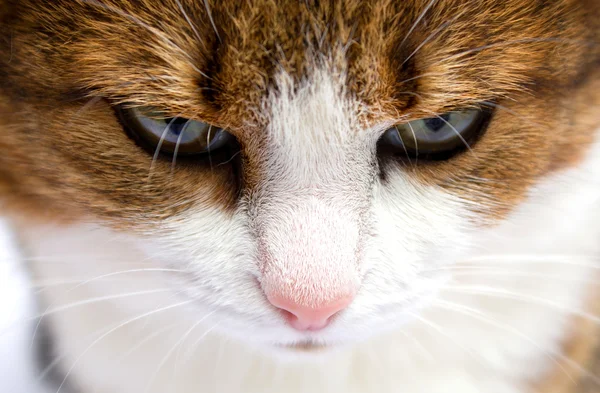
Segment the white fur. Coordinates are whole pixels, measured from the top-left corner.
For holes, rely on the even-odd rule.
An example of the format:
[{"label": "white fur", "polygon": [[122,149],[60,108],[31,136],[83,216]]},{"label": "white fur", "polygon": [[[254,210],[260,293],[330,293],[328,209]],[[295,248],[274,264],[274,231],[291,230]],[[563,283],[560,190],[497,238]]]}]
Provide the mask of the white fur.
[{"label": "white fur", "polygon": [[0,384],[0,393],[25,393],[46,392],[41,384],[36,381],[35,358],[31,345],[31,330],[34,324],[26,322],[29,313],[35,308],[32,294],[24,272],[19,264],[20,258],[15,242],[9,228],[4,220],[0,220],[0,372],[2,376]]},{"label": "white fur", "polygon": [[375,141],[372,133],[361,132],[355,121],[355,104],[342,98],[344,84],[331,77],[329,73],[320,70],[315,72],[309,82],[300,86],[295,93],[292,80],[284,75],[278,78],[279,92],[268,98],[263,111],[268,114],[269,124],[266,135],[258,137],[264,141],[256,164],[263,178],[255,187],[247,202],[250,225],[253,229],[258,248],[257,259],[261,273],[259,279],[266,293],[272,293],[308,306],[318,306],[356,292],[359,285],[365,235],[369,224],[367,215],[371,199],[370,179],[374,176],[373,166]]},{"label": "white fur", "polygon": [[[233,217],[204,206],[168,221],[150,237],[129,237],[95,226],[68,228],[31,228],[22,234],[33,256],[32,270],[36,278],[84,280],[105,275],[77,287],[57,286],[44,291],[43,300],[50,309],[77,301],[134,292],[130,297],[99,301],[48,315],[65,357],[60,365],[86,393],[165,392],[409,392],[482,392],[521,393],[529,380],[540,376],[551,367],[574,311],[582,309],[598,261],[600,228],[600,145],[594,146],[587,160],[576,168],[540,181],[527,200],[500,225],[486,230],[475,228],[467,201],[415,181],[399,168],[389,168],[385,183],[373,175],[374,143],[384,129],[361,130],[353,114],[360,105],[344,94],[339,80],[320,69],[305,84],[292,89],[285,77],[280,80],[280,93],[264,104],[272,120],[262,157],[256,158],[263,178]],[[322,332],[296,332],[266,300],[261,285],[300,296],[298,301],[313,303],[336,294],[348,285],[361,286],[354,302]],[[339,351],[287,361],[277,354],[276,346],[309,341],[338,345]],[[470,261],[476,266],[495,268],[475,275],[459,274],[450,270],[458,261]],[[181,269],[181,272],[139,271],[143,269]],[[522,299],[511,299],[509,291],[522,294]],[[169,293],[148,291],[171,289]],[[487,295],[471,293],[483,290]]]}]

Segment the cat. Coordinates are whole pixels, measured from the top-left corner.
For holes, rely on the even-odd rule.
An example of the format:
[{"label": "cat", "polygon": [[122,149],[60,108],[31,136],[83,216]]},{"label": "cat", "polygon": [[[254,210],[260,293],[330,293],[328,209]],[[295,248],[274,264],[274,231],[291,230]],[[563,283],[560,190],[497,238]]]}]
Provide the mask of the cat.
[{"label": "cat", "polygon": [[600,4],[597,0],[308,0],[302,1],[248,0],[1,0],[2,56],[0,63],[0,201],[20,245],[23,262],[36,289],[37,311],[27,321],[39,357],[38,378],[55,393],[330,392],[590,393],[600,390],[596,280],[600,251]]}]

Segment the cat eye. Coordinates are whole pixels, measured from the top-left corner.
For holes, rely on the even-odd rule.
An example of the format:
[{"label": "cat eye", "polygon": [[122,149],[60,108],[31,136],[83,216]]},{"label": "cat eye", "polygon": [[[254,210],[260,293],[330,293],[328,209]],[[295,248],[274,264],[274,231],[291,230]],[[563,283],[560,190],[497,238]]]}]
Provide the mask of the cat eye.
[{"label": "cat eye", "polygon": [[484,129],[489,117],[489,112],[481,109],[465,109],[467,110],[449,112],[438,116],[418,120],[394,126],[386,131],[380,141],[385,148],[410,157],[436,160],[447,159],[461,151],[471,148],[472,144]]},{"label": "cat eye", "polygon": [[167,117],[159,110],[151,108],[127,108],[119,106],[116,111],[120,119],[132,136],[150,148],[168,154],[189,155],[209,153],[225,146],[230,142],[232,136],[220,128],[199,121],[177,117]]}]

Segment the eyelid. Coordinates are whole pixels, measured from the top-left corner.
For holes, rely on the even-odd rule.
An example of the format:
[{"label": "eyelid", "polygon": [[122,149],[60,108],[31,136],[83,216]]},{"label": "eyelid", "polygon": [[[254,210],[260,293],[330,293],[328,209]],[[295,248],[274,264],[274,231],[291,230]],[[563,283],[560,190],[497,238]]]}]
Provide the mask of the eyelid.
[{"label": "eyelid", "polygon": [[187,119],[179,117],[170,118],[163,115],[161,111],[154,108],[134,107],[123,106],[115,106],[115,112],[129,135],[140,145],[150,151],[159,151],[165,154],[192,155],[203,155],[219,149],[229,144],[231,140],[226,136],[230,135],[221,128],[193,119]]},{"label": "eyelid", "polygon": [[[389,154],[413,158],[438,161],[448,159],[465,150],[472,151],[472,146],[486,130],[492,112],[484,109],[469,108],[464,110],[458,110],[439,115],[417,119],[399,124],[387,130],[380,140],[378,147],[379,151]],[[445,124],[432,127],[426,122],[439,118]]]}]

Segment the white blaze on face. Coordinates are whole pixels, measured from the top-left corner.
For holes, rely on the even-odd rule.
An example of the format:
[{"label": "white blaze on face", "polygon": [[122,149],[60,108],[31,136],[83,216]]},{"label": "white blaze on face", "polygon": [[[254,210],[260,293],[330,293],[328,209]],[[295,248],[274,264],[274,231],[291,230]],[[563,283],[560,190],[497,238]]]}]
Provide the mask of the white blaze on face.
[{"label": "white blaze on face", "polygon": [[345,92],[345,81],[341,75],[320,68],[300,83],[282,75],[261,111],[268,119],[266,130],[244,138],[246,190],[234,215],[204,209],[186,214],[171,222],[166,235],[159,237],[163,259],[180,261],[182,255],[194,281],[187,291],[217,310],[220,330],[269,342],[296,342],[309,336],[332,342],[352,340],[405,319],[404,311],[413,309],[439,290],[448,271],[442,269],[436,274],[422,274],[452,264],[471,241],[469,215],[465,202],[436,187],[422,184],[392,160],[385,166],[385,182],[380,178],[376,152],[377,141],[385,127],[366,129],[356,120],[362,105]]},{"label": "white blaze on face", "polygon": [[270,117],[267,133],[260,146],[260,157],[257,163],[260,180],[254,187],[250,203],[250,218],[257,237],[262,286],[269,299],[281,298],[300,306],[315,309],[322,308],[355,295],[360,284],[360,271],[366,232],[369,228],[369,213],[375,172],[375,142],[372,133],[360,129],[356,123],[357,105],[345,96],[343,78],[324,71],[315,71],[311,78],[297,86],[286,75],[278,78],[278,91],[268,98],[265,108]]}]

